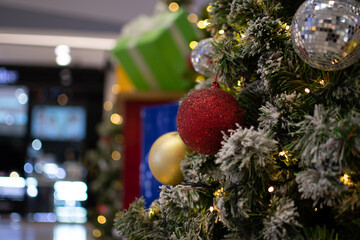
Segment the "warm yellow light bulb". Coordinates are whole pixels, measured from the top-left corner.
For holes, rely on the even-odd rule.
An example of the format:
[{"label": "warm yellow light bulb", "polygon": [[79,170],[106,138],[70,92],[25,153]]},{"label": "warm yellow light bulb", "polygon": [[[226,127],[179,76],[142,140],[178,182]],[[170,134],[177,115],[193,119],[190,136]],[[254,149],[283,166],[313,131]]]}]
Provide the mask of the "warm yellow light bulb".
[{"label": "warm yellow light bulb", "polygon": [[179,10],[179,5],[175,2],[171,2],[168,7],[170,11],[175,12]]},{"label": "warm yellow light bulb", "polygon": [[189,43],[189,47],[192,49],[193,49],[197,46],[198,42],[196,41],[192,41]]},{"label": "warm yellow light bulb", "polygon": [[324,80],[320,80],[319,83],[320,85],[324,86],[325,85],[325,81]]},{"label": "warm yellow light bulb", "polygon": [[60,94],[57,98],[57,101],[59,105],[63,106],[67,104],[68,102],[68,96],[64,93]]},{"label": "warm yellow light bulb", "polygon": [[310,93],[310,89],[309,88],[305,88],[305,92],[309,94]]},{"label": "warm yellow light bulb", "polygon": [[204,20],[200,20],[197,24],[198,28],[201,29],[205,29],[206,27],[205,21]]},{"label": "warm yellow light bulb", "polygon": [[148,214],[150,218],[151,217],[156,213],[150,208]]},{"label": "warm yellow light bulb", "polygon": [[212,206],[209,208],[210,212],[213,212],[214,211],[214,207]]},{"label": "warm yellow light bulb", "polygon": [[101,237],[101,235],[102,235],[100,230],[96,229],[94,229],[92,233],[93,233],[93,236],[97,238]]},{"label": "warm yellow light bulb", "polygon": [[268,189],[268,192],[272,193],[274,191],[274,187],[272,186],[271,185]]},{"label": "warm yellow light bulb", "polygon": [[221,197],[222,196],[224,192],[223,187],[222,187],[219,189],[215,192],[214,191],[214,196],[217,197]]},{"label": "warm yellow light bulb", "polygon": [[116,113],[113,113],[110,117],[110,121],[114,124],[118,125],[122,124],[123,120],[122,116]]},{"label": "warm yellow light bulb", "polygon": [[221,35],[225,33],[226,32],[222,29],[217,32]]},{"label": "warm yellow light bulb", "polygon": [[196,82],[200,82],[205,80],[205,77],[200,75],[196,77]]},{"label": "warm yellow light bulb", "polygon": [[188,20],[192,23],[197,23],[198,19],[198,16],[194,13],[192,13],[188,15]]},{"label": "warm yellow light bulb", "polygon": [[121,159],[121,153],[118,151],[113,151],[111,155],[113,160],[117,161]]},{"label": "warm yellow light bulb", "polygon": [[207,19],[205,19],[204,22],[205,27],[209,26],[210,24],[209,20]]},{"label": "warm yellow light bulb", "polygon": [[97,219],[97,221],[101,224],[105,224],[106,223],[106,219],[103,215],[99,215]]},{"label": "warm yellow light bulb", "polygon": [[112,87],[112,93],[114,94],[118,94],[120,92],[120,88],[119,84],[114,84]]},{"label": "warm yellow light bulb", "polygon": [[113,108],[113,103],[110,101],[105,101],[103,105],[104,110],[107,111],[111,111]]},{"label": "warm yellow light bulb", "polygon": [[350,176],[347,174],[343,174],[345,175],[340,177],[340,181],[344,183],[345,185],[350,186],[353,184],[350,179]]}]

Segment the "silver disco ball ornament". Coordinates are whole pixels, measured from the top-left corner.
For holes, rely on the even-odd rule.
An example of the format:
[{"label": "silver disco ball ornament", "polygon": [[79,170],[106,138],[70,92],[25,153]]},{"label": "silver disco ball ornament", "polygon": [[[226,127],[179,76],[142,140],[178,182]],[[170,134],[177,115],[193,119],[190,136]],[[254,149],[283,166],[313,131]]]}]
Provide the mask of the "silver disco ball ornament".
[{"label": "silver disco ball ornament", "polygon": [[311,66],[326,71],[333,71],[343,69],[353,64],[359,59],[360,53],[360,35],[359,31],[360,23],[360,4],[352,0],[307,0],[298,9],[292,21],[292,25],[291,34],[293,47],[302,60]]},{"label": "silver disco ball ornament", "polygon": [[197,72],[205,76],[210,77],[215,75],[215,65],[212,56],[216,51],[214,46],[213,45],[213,39],[211,38],[207,38],[198,42],[198,43],[191,53],[191,62],[196,72]]}]

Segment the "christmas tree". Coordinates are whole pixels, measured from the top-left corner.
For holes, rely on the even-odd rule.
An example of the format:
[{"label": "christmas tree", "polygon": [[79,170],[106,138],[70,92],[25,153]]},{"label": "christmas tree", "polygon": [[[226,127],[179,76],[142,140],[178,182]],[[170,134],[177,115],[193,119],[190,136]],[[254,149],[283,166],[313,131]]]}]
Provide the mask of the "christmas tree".
[{"label": "christmas tree", "polygon": [[89,194],[90,194],[89,200],[87,208],[89,221],[92,225],[93,229],[92,231],[93,235],[99,239],[117,239],[117,234],[114,234],[112,220],[115,216],[116,212],[122,207],[122,201],[119,200],[122,198],[122,188],[123,188],[121,171],[122,169],[122,162],[121,160],[123,144],[123,130],[121,124],[120,126],[121,121],[117,119],[119,115],[115,113],[111,116],[107,117],[98,124],[96,129],[99,136],[95,149],[88,150],[83,163],[86,167],[88,171]]},{"label": "christmas tree", "polygon": [[[178,130],[181,137],[191,150],[180,163],[184,180],[175,186],[163,185],[158,199],[146,210],[142,197],[138,199],[125,211],[119,212],[115,220],[115,228],[128,239],[263,239],[267,240],[286,239],[360,239],[360,168],[360,111],[359,98],[360,92],[359,35],[360,5],[358,1],[294,0],[212,0],[209,6],[209,23],[207,27],[212,37],[211,41],[201,45],[203,49],[210,44],[211,56],[201,56],[197,71],[211,77],[200,83],[183,99],[178,112]],[[218,89],[232,95],[239,105],[242,112],[223,101],[224,97],[216,97]],[[200,123],[193,128],[192,124],[200,119]],[[203,106],[210,110],[205,112],[201,110]],[[236,109],[236,117],[230,117]],[[219,133],[223,139],[217,140]]]}]

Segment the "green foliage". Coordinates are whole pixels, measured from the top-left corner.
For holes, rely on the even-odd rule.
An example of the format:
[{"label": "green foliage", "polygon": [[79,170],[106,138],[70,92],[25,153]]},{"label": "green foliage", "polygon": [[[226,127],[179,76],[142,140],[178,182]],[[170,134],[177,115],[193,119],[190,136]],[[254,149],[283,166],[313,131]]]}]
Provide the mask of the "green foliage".
[{"label": "green foliage", "polygon": [[[301,240],[310,239],[317,240],[360,239],[360,132],[360,63],[339,71],[327,72],[312,68],[301,60],[294,50],[291,42],[290,29],[291,19],[303,0],[211,0],[209,32],[215,40],[214,46],[217,50],[214,59],[218,79],[223,89],[234,95],[242,107],[246,124],[230,131],[229,136],[224,136],[221,150],[214,157],[191,152],[181,163],[185,181],[174,187],[161,187],[160,197],[155,203],[155,213],[149,217],[149,210],[144,209],[143,202],[136,201],[127,212],[121,212],[116,219],[116,228],[131,239],[160,239],[153,236],[160,236],[166,239],[250,239],[263,240],[290,239]],[[210,78],[192,90],[209,86],[214,79]],[[225,31],[220,35],[219,30]]]},{"label": "green foliage", "polygon": [[132,203],[129,207],[128,211],[122,212],[118,212],[114,221],[115,228],[119,230],[121,234],[122,234],[132,239],[137,240],[163,239],[164,240],[169,239],[168,233],[162,226],[155,224],[157,216],[156,215],[158,214],[144,209],[144,204],[145,202],[143,198],[139,198]]},{"label": "green foliage", "polygon": [[268,93],[264,85],[260,83],[260,81],[259,80],[249,84],[244,84],[245,87],[242,90],[238,95],[237,97],[238,101],[241,106],[244,113],[244,124],[247,128],[252,126],[257,127],[259,123],[258,124],[258,120],[260,113],[260,109],[262,105],[265,105],[265,100],[267,99]]},{"label": "green foliage", "polygon": [[315,228],[311,228],[307,234],[307,238],[313,240],[338,240],[339,238],[338,234],[337,233],[336,234],[334,229],[329,230],[326,226],[327,225],[319,226],[317,224]]}]

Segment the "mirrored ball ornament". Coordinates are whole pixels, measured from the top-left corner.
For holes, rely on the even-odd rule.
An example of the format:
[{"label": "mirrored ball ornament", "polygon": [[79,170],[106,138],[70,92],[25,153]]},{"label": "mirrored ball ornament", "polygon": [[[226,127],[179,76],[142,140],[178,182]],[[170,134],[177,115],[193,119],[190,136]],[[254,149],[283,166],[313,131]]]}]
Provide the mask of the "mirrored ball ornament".
[{"label": "mirrored ball ornament", "polygon": [[330,71],[341,70],[355,63],[360,58],[360,34],[359,29],[360,25],[360,4],[353,0],[307,0],[298,9],[292,21],[292,27],[291,31],[292,43],[295,51],[303,61],[313,67],[321,70]]},{"label": "mirrored ball ornament", "polygon": [[212,58],[212,55],[216,52],[212,42],[213,42],[213,38],[207,38],[198,42],[198,43],[191,53],[191,62],[196,72],[197,72],[207,77],[215,76],[214,62]]}]

